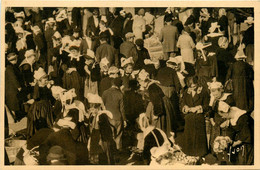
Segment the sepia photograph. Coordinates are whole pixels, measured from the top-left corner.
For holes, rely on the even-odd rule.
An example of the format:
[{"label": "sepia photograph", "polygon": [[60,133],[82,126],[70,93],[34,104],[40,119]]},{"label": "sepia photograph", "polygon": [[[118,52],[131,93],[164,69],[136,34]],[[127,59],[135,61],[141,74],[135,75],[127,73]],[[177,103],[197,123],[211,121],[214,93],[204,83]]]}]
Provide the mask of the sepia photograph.
[{"label": "sepia photograph", "polygon": [[93,5],[72,6],[61,3],[52,6],[34,5],[5,5],[2,9],[2,29],[5,29],[5,36],[1,32],[2,42],[1,74],[1,82],[3,86],[3,124],[3,146],[4,167],[54,165],[65,166],[70,165],[93,166],[97,165],[116,166],[184,166],[199,165],[219,167],[254,166],[256,162],[254,113],[255,109],[255,20],[256,14],[255,7],[205,6],[179,6],[149,7],[149,2],[142,6],[124,6],[122,1],[115,6]]}]

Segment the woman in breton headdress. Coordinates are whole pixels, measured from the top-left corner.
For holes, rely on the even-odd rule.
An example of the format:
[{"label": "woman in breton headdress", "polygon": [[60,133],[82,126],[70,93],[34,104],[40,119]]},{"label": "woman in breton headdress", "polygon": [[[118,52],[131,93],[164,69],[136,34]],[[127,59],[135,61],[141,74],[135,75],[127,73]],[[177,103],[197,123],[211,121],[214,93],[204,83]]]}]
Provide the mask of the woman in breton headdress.
[{"label": "woman in breton headdress", "polygon": [[110,28],[106,27],[106,22],[103,20],[101,20],[99,24],[99,29],[100,31],[99,34],[100,37],[101,33],[105,33],[107,36],[108,40],[108,44],[112,45],[111,44],[112,40],[112,37],[114,34],[112,30]]},{"label": "woman in breton headdress", "polygon": [[88,48],[86,56],[85,54],[84,56],[85,60],[85,64],[86,64],[84,68],[86,72],[86,78],[84,84],[84,97],[86,98],[88,93],[98,94],[98,82],[100,82],[101,78],[100,71],[100,67],[98,63],[96,62],[95,61],[95,55],[93,51],[89,49]]},{"label": "woman in breton headdress", "polygon": [[232,82],[234,99],[237,107],[243,110],[249,111],[253,111],[254,107],[254,83],[253,85],[254,77],[254,72],[252,66],[248,64],[245,60],[247,58],[244,53],[242,48],[240,47],[235,57],[236,61],[230,66],[227,73],[226,80],[232,79]]},{"label": "woman in breton headdress", "polygon": [[229,133],[228,129],[222,128],[221,129],[221,124],[227,120],[223,118],[219,115],[219,111],[218,109],[220,104],[223,102],[231,106],[234,106],[235,104],[232,94],[233,93],[226,93],[224,92],[224,88],[221,82],[212,82],[208,84],[210,92],[210,101],[209,105],[211,108],[210,115],[209,113],[210,119],[210,121],[212,126],[210,136],[210,146],[212,150],[213,148],[214,141],[217,136],[227,136],[230,134]]},{"label": "woman in breton headdress", "polygon": [[188,89],[187,88],[183,95],[182,108],[183,109],[181,109],[185,116],[185,118],[184,116],[185,122],[184,133],[181,141],[182,142],[178,144],[181,146],[184,153],[190,156],[203,156],[207,155],[208,151],[206,132],[205,115],[208,109],[209,100],[207,94],[207,93],[203,87],[198,85],[198,79],[195,77],[190,77],[187,79],[187,83]]},{"label": "woman in breton headdress", "polygon": [[68,120],[69,120],[75,124],[75,126],[71,132],[74,140],[80,142],[87,143],[88,139],[88,130],[86,124],[89,117],[87,113],[86,112],[85,106],[81,101],[77,100],[76,99],[77,95],[74,88],[73,88],[69,90],[61,89],[59,90],[60,92],[59,96],[61,104],[61,109],[57,108],[56,113],[56,119],[54,125],[55,128],[59,128],[59,121]]},{"label": "woman in breton headdress", "polygon": [[32,83],[34,78],[33,77],[33,73],[36,68],[37,70],[36,65],[36,53],[31,49],[32,50],[27,50],[24,55],[25,59],[23,60],[19,66],[20,71],[21,70],[24,82],[26,87],[30,86],[30,83]]},{"label": "woman in breton headdress", "polygon": [[222,123],[222,127],[227,128],[233,133],[229,135],[232,141],[232,145],[230,154],[231,158],[231,162],[236,165],[253,165],[254,163],[254,121],[250,115],[244,110],[240,109],[236,107],[232,107],[227,104],[223,102],[218,105],[219,114],[221,117],[228,120]]},{"label": "woman in breton headdress", "polygon": [[88,109],[89,119],[89,123],[90,137],[88,143],[88,147],[90,158],[90,162],[93,164],[97,164],[101,165],[108,164],[110,165],[115,163],[114,155],[115,153],[116,146],[113,137],[112,129],[111,125],[108,120],[108,118],[112,119],[113,115],[110,111],[106,110],[105,109],[103,102],[101,97],[97,94],[88,93],[87,97],[89,105],[90,108]]},{"label": "woman in breton headdress", "polygon": [[52,83],[51,81],[48,81],[48,76],[43,69],[41,66],[38,70],[34,71],[34,78],[35,82],[33,94],[32,99],[28,100],[27,103],[31,105],[29,109],[27,117],[28,117],[27,130],[27,139],[31,138],[34,134],[36,131],[35,121],[41,118],[46,119],[47,124],[49,128],[51,128],[53,124],[53,119],[52,104],[54,103],[54,99],[51,92],[50,88]]},{"label": "woman in breton headdress", "polygon": [[210,82],[218,76],[217,61],[215,53],[210,52],[210,53],[206,50],[208,50],[207,46],[208,47],[212,44],[205,45],[207,44],[203,44],[200,42],[199,41],[196,45],[197,53],[195,67],[196,76],[198,76],[198,83],[204,87],[204,89],[207,89],[207,82]]},{"label": "woman in breton headdress", "polygon": [[77,44],[71,43],[70,45],[69,52],[70,52],[68,56],[63,56],[68,58],[62,63],[65,65],[65,72],[62,79],[63,81],[63,88],[68,89],[75,88],[75,91],[77,95],[76,99],[83,101],[84,97],[84,82],[86,74],[86,72],[84,68],[86,64],[85,63],[85,59],[81,54],[80,56],[79,48],[79,44]]},{"label": "woman in breton headdress", "polygon": [[165,132],[168,137],[170,137],[170,132],[176,132],[178,126],[177,121],[177,116],[171,101],[163,92],[161,88],[155,83],[152,83],[148,88],[149,97],[149,101],[148,105],[146,109],[146,116],[148,117],[149,121],[150,124],[160,129]]},{"label": "woman in breton headdress", "polygon": [[128,57],[130,58],[125,59],[127,58],[121,58],[121,66],[123,69],[121,75],[122,79],[123,91],[124,92],[129,90],[129,80],[134,79],[134,77],[132,77],[133,67],[134,62],[132,57]]}]

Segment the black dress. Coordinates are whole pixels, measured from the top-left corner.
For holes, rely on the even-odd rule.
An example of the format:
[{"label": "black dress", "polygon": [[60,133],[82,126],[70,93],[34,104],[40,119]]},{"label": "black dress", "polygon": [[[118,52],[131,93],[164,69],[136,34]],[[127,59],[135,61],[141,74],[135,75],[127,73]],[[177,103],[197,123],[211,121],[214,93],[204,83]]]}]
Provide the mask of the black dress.
[{"label": "black dress", "polygon": [[34,88],[33,99],[36,101],[30,106],[27,117],[28,118],[27,125],[27,139],[29,139],[34,135],[37,130],[35,122],[40,119],[45,119],[47,124],[49,128],[52,128],[53,122],[54,122],[52,108],[52,103],[54,103],[54,99],[52,96],[51,90],[46,87],[40,87],[36,84]]},{"label": "black dress", "polygon": [[238,151],[239,150],[238,154],[236,156],[234,160],[233,158],[233,163],[237,164],[238,165],[253,165],[254,163],[254,120],[247,114],[243,114],[245,115],[240,116],[237,121],[235,126],[231,126],[230,128],[232,129],[234,133],[231,139],[234,141],[238,141],[238,140],[242,141],[242,144],[235,147],[234,149]]},{"label": "black dress", "polygon": [[70,73],[65,72],[62,79],[63,81],[63,88],[68,89],[68,90],[74,88],[77,96],[76,99],[83,101],[84,97],[84,82],[86,75],[86,73],[84,69],[85,64],[85,60],[83,56],[81,56],[78,61],[75,58],[71,59],[69,58],[66,63],[65,63],[68,69],[71,68],[76,68],[76,71],[73,71]]},{"label": "black dress", "polygon": [[185,116],[185,124],[183,137],[179,144],[182,148],[184,153],[190,156],[205,156],[208,152],[207,142],[206,131],[206,127],[204,114],[208,109],[209,101],[207,95],[207,93],[202,89],[201,93],[197,92],[193,98],[191,92],[190,95],[187,89],[185,92],[183,98],[183,106],[187,105],[189,107],[193,107],[201,105],[203,109],[203,113],[198,113],[200,114],[188,112]]},{"label": "black dress", "polygon": [[224,86],[225,82],[225,81],[228,69],[231,64],[235,62],[235,60],[231,53],[227,50],[222,48],[220,48],[217,52],[216,54],[218,70],[218,74],[217,81],[221,82]]}]

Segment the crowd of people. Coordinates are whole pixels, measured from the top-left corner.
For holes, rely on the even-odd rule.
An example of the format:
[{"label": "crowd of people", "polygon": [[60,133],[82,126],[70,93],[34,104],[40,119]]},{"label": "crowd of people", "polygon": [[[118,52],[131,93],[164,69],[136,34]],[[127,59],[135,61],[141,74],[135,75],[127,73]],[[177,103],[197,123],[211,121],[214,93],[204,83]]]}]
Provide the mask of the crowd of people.
[{"label": "crowd of people", "polygon": [[[190,156],[199,156],[202,160],[218,164],[250,165],[254,163],[254,124],[253,120],[254,98],[254,14],[252,9],[211,8],[136,8],[134,12],[128,12],[122,8],[43,8],[37,7],[29,8],[18,7],[5,9],[5,125],[6,139],[19,132],[12,129],[13,125],[26,121],[20,129],[25,129],[23,136],[27,141],[17,154],[14,165],[65,165],[114,165],[120,162],[121,154],[136,148],[142,151],[143,164],[149,164],[151,160],[151,149],[156,146],[160,146],[169,138],[173,137],[184,153]],[[214,141],[219,136],[228,136],[232,141],[228,160],[214,152]],[[151,44],[156,42],[158,48],[151,49]],[[145,126],[143,120],[148,121]]]}]

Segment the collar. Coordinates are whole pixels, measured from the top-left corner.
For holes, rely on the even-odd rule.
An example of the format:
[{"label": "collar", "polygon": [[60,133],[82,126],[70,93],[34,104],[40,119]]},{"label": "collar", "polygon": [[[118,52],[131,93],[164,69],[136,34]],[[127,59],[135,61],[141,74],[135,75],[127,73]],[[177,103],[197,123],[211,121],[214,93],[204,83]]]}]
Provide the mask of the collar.
[{"label": "collar", "polygon": [[[222,97],[219,99],[217,100],[222,101],[223,101],[227,99],[227,97],[231,95],[233,93],[223,93]],[[213,105],[215,101],[215,97],[212,95],[210,95],[210,99],[209,106],[213,106]]]},{"label": "collar", "polygon": [[83,55],[78,55],[76,56],[71,54],[67,55],[70,57],[71,61],[74,59],[77,59],[75,60],[80,61],[80,57]]},{"label": "collar", "polygon": [[79,112],[79,120],[77,121],[81,122],[84,121],[84,117],[85,115],[88,119],[88,115],[86,114],[85,107],[83,103],[77,100],[75,100],[72,104],[68,105],[66,105],[66,106],[65,110],[66,109],[63,114],[64,117],[66,117],[69,111],[69,110],[73,109],[77,109]]},{"label": "collar", "polygon": [[236,125],[237,121],[240,117],[246,113],[246,111],[244,110],[242,110],[236,107],[231,107],[230,110],[229,114],[233,115],[231,119],[230,120],[231,125],[234,126]]},{"label": "collar", "polygon": [[143,138],[144,138],[153,130],[155,129],[155,126],[153,126],[149,125],[145,130],[144,128],[143,135],[144,133]]},{"label": "collar", "polygon": [[218,100],[220,100],[223,101],[227,99],[227,97],[231,95],[233,93],[223,93],[222,97]]}]

